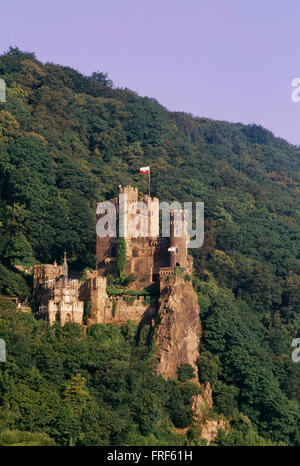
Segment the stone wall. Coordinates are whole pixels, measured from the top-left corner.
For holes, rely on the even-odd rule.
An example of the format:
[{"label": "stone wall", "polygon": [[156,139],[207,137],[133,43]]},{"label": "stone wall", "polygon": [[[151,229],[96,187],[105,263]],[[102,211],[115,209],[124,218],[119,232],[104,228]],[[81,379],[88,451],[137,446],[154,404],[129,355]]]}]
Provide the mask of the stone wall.
[{"label": "stone wall", "polygon": [[148,299],[143,296],[136,297],[127,295],[128,296],[108,296],[106,289],[106,277],[97,276],[96,271],[89,275],[90,285],[90,300],[92,304],[92,311],[87,323],[88,326],[97,323],[113,323],[117,325],[121,325],[125,323],[130,319],[138,324],[145,323],[151,320],[156,311],[156,306],[154,300],[149,304]]},{"label": "stone wall", "polygon": [[155,305],[154,303],[150,304],[146,301],[144,297],[142,296],[136,298],[127,296],[117,296],[115,297],[107,297],[102,306],[94,313],[92,315],[88,322],[88,326],[94,323],[103,323],[107,324],[112,323],[118,325],[124,324],[129,320],[134,321],[137,325],[140,324],[150,322],[156,311]]}]

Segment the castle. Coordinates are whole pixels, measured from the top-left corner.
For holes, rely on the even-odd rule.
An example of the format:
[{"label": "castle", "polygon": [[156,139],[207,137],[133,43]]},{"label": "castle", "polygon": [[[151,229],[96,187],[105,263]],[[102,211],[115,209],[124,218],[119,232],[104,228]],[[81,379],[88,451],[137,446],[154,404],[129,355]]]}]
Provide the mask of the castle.
[{"label": "castle", "polygon": [[[109,201],[115,208],[117,223],[117,229],[120,229],[119,220],[119,214],[120,206],[119,201],[121,196],[125,197],[126,207],[124,214],[124,236],[126,239],[126,261],[125,272],[126,276],[133,274],[146,282],[153,282],[158,280],[160,273],[166,272],[165,268],[170,268],[170,273],[177,266],[184,267],[187,271],[191,271],[192,267],[192,257],[187,255],[187,238],[183,233],[180,237],[176,237],[177,223],[181,222],[181,217],[177,221],[173,212],[171,212],[170,227],[170,237],[159,237],[159,199],[144,195],[140,201],[138,198],[138,189],[130,186],[123,187],[119,186],[119,192],[120,196]],[[97,235],[96,252],[96,269],[99,275],[104,276],[112,272],[116,272],[117,238],[108,236],[104,238]],[[130,236],[129,227],[134,221],[136,215],[135,211],[130,212],[130,205],[134,204],[139,206],[138,202],[143,203],[147,208],[145,213],[137,209],[137,214],[147,217],[147,230],[145,236],[134,237]],[[98,203],[96,212],[98,220],[106,214],[109,207],[106,203]],[[171,247],[175,247],[176,251],[170,252],[167,250]]]},{"label": "castle", "polygon": [[[134,236],[128,234],[135,215],[130,206],[138,202],[138,190],[130,186],[120,187],[120,197],[97,204],[97,223],[103,221],[111,209],[115,215],[117,232],[120,228],[120,210],[124,210],[123,197],[125,195],[127,207],[123,216],[123,227],[125,250],[125,255],[123,275],[134,280],[119,294],[107,293],[107,281],[110,274],[115,275],[119,272],[117,262],[119,244],[117,235],[103,236],[97,234],[96,247],[96,267],[94,271],[85,270],[85,280],[81,281],[69,277],[66,255],[65,253],[63,265],[53,264],[34,265],[33,270],[34,275],[33,298],[38,303],[40,317],[52,324],[58,321],[63,325],[67,322],[85,323],[89,326],[96,323],[113,323],[119,325],[132,321],[139,325],[137,335],[142,328],[149,327],[147,338],[155,339],[156,349],[157,373],[166,378],[177,378],[178,368],[184,364],[189,364],[194,370],[194,383],[198,384],[198,350],[201,327],[199,319],[200,310],[197,295],[190,280],[193,264],[192,256],[187,255],[187,246],[188,238],[180,228],[180,221],[185,222],[183,211],[170,210],[170,236],[159,236],[159,199],[145,195],[141,200],[147,208],[140,213],[139,220],[141,224],[145,220],[146,234]],[[202,386],[203,394],[192,396],[193,419],[198,422],[202,422],[203,410],[207,406],[212,407],[212,397],[209,382]],[[216,437],[219,428],[229,429],[224,420],[206,420],[202,436],[210,441]],[[157,295],[144,297],[142,291],[155,283],[159,284]],[[182,214],[181,219],[177,217],[176,213]],[[129,296],[128,291],[135,291]],[[84,309],[91,311],[84,314]],[[181,274],[177,274],[178,267]]]},{"label": "castle", "polygon": [[[63,324],[68,321],[82,323],[84,307],[90,304],[90,313],[86,324],[99,323],[113,323],[122,324],[128,320],[132,320],[138,323],[146,317],[150,318],[155,312],[154,306],[148,303],[141,294],[128,307],[128,300],[123,296],[112,297],[107,294],[107,275],[117,273],[118,235],[104,236],[97,234],[96,245],[96,267],[94,271],[86,271],[86,280],[82,282],[69,278],[66,257],[62,266],[46,264],[34,266],[34,289],[33,296],[39,305],[39,313],[42,318],[52,323],[58,320]],[[96,209],[97,221],[105,220],[105,216],[113,209],[116,220],[116,232],[123,228],[126,255],[124,269],[124,276],[131,276],[133,280],[131,289],[140,290],[156,282],[160,282],[162,277],[166,275],[174,275],[176,267],[180,267],[188,274],[192,272],[193,262],[192,257],[187,254],[187,237],[184,233],[185,229],[180,229],[179,223],[184,221],[184,212],[171,210],[170,215],[170,236],[159,236],[159,199],[144,195],[142,199],[138,199],[138,189],[130,186],[119,186],[119,197],[98,204]],[[140,224],[144,222],[146,229],[143,235],[130,236],[130,227],[136,220],[138,214]],[[134,211],[131,206],[141,206],[141,202],[147,207],[143,210],[138,208]],[[119,225],[121,217],[123,225]],[[122,217],[119,215],[122,209]],[[142,227],[138,224],[137,229]],[[126,205],[124,209],[123,201]]]},{"label": "castle", "polygon": [[63,325],[67,322],[71,322],[82,323],[84,307],[84,302],[79,300],[79,283],[78,279],[71,279],[68,275],[68,267],[65,253],[64,258],[64,262],[62,266],[57,265],[56,261],[52,264],[35,265],[33,268],[33,298],[38,304],[40,317],[48,321],[51,325],[58,320]]}]

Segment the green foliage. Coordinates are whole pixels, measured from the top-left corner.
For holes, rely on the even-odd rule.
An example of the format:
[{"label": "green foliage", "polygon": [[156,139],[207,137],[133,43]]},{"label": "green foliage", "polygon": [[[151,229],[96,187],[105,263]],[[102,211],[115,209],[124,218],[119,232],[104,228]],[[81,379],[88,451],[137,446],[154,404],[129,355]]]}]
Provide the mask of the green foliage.
[{"label": "green foliage", "polygon": [[220,364],[218,356],[214,356],[213,354],[208,351],[205,351],[199,354],[198,361],[198,368],[199,380],[203,383],[209,381],[212,386],[216,383],[220,369]]},{"label": "green foliage", "polygon": [[92,271],[92,269],[90,268],[85,268],[81,275],[79,279],[82,283],[83,282],[87,280],[87,271]]},{"label": "green foliage", "polygon": [[140,291],[132,289],[127,289],[124,287],[122,288],[118,287],[117,289],[114,285],[107,285],[107,293],[112,296],[130,296],[134,297],[143,296],[147,297],[156,296],[159,294],[159,285],[155,283],[155,284],[149,286]]},{"label": "green foliage", "polygon": [[177,372],[177,376],[179,381],[181,382],[185,382],[195,377],[195,371],[193,367],[190,364],[186,363],[178,367]]},{"label": "green foliage", "polygon": [[125,299],[124,297],[126,305],[131,306],[134,304],[135,298],[134,296],[125,296]]},{"label": "green foliage", "polygon": [[54,440],[46,434],[42,433],[25,432],[17,430],[11,430],[5,429],[0,431],[0,446],[55,446]]},{"label": "green foliage", "polygon": [[184,276],[183,277],[185,282],[189,282],[193,279],[192,278],[190,274],[184,274]]},{"label": "green foliage", "polygon": [[123,237],[119,237],[121,238],[118,238],[117,255],[117,268],[119,275],[121,278],[124,277],[126,262],[126,242],[124,238]]},{"label": "green foliage", "polygon": [[176,266],[175,269],[175,276],[180,277],[182,277],[184,275],[185,269],[184,267]]},{"label": "green foliage", "polygon": [[202,427],[196,424],[191,427],[187,432],[187,440],[186,444],[190,446],[206,446],[207,444],[207,440],[202,437]]},{"label": "green foliage", "polygon": [[220,414],[224,414],[228,418],[230,418],[236,414],[238,410],[238,402],[237,397],[238,399],[239,392],[238,388],[234,386],[228,386],[222,382],[218,382],[214,387],[214,409]]},{"label": "green foliage", "polygon": [[[260,442],[262,438],[274,443],[299,444],[299,366],[290,360],[291,340],[300,335],[300,261],[299,257],[300,227],[299,189],[300,179],[299,148],[288,144],[260,126],[236,124],[195,117],[179,112],[169,112],[153,99],[143,98],[128,90],[114,89],[106,73],[100,71],[87,78],[69,67],[40,63],[33,54],[12,48],[0,58],[0,74],[7,82],[7,102],[0,112],[0,294],[30,297],[30,277],[15,272],[13,264],[51,263],[67,252],[72,270],[94,267],[95,241],[95,203],[116,196],[120,185],[132,184],[145,193],[145,179],[139,176],[136,166],[151,165],[153,195],[167,201],[205,201],[205,240],[202,248],[192,251],[195,269],[193,281],[199,296],[202,330],[199,364],[200,381],[211,381],[216,409],[231,418],[237,410],[250,419],[253,431],[243,434],[240,427],[226,441],[232,444]],[[191,415],[175,385],[167,394],[157,380],[151,385],[147,370],[132,369],[140,385],[135,393],[136,405],[128,401],[129,383],[124,374],[130,366],[127,356],[134,346],[134,337],[116,336],[113,330],[94,329],[95,335],[82,336],[81,328],[69,326],[62,330],[57,324],[51,332],[43,323],[18,316],[14,323],[5,315],[3,326],[13,359],[1,377],[1,409],[5,411],[12,431],[46,433],[59,444],[156,444],[160,442],[182,442],[167,428],[159,429],[157,425],[167,425],[170,417],[179,425],[186,425]],[[61,394],[77,373],[85,377],[87,390],[96,399],[97,409],[90,400],[82,417],[67,405]],[[32,387],[32,381],[24,382],[25,372],[36,364],[46,382],[41,391]],[[162,398],[158,402],[144,394],[141,376]],[[124,294],[124,275],[118,283],[109,284],[108,289],[113,296]],[[149,417],[151,429],[147,423],[148,399],[155,404],[154,418]],[[157,296],[159,291],[152,288],[139,293],[144,296]],[[124,247],[119,259],[119,274],[124,273]],[[99,344],[103,348],[105,363],[90,354],[99,353]],[[126,366],[116,377],[113,363]],[[8,321],[12,328],[13,340],[4,328]],[[138,363],[147,350],[136,349]],[[179,396],[173,407],[169,403],[171,391],[173,397]],[[89,416],[96,427],[94,432],[89,426]],[[137,413],[133,422],[128,420],[131,412]],[[12,405],[4,397],[9,392]],[[116,340],[118,351],[111,343]],[[177,418],[173,412],[178,407]]]},{"label": "green foliage", "polygon": [[83,315],[84,323],[86,324],[89,317],[90,317],[92,308],[92,303],[89,301],[87,301],[84,307],[84,317]]},{"label": "green foliage", "polygon": [[[155,373],[155,364],[145,343],[149,329],[145,328],[145,334],[137,340],[137,326],[131,321],[119,328],[114,325],[94,324],[84,334],[80,325],[68,323],[63,329],[58,322],[52,328],[45,321],[36,321],[31,315],[17,312],[9,300],[2,298],[0,302],[0,338],[4,338],[7,343],[7,363],[0,366],[0,444],[7,445],[68,445],[126,445],[134,443],[140,445],[181,445],[184,439],[174,433],[171,418],[180,426],[191,420],[191,407],[189,399],[196,392],[194,386],[182,386],[176,381],[166,381]],[[178,396],[180,401],[178,413],[173,402]]]},{"label": "green foliage", "polygon": [[0,263],[0,293],[5,294],[12,296],[20,296],[28,299],[31,295],[30,283],[29,285],[28,281],[28,277],[22,275],[14,272],[6,268]]},{"label": "green foliage", "polygon": [[[297,402],[288,398],[281,388],[278,373],[279,362],[266,340],[267,330],[246,304],[238,299],[227,289],[218,287],[214,281],[210,281],[201,284],[200,302],[202,306],[203,318],[202,352],[199,358],[199,371],[201,380],[208,379],[213,383],[214,398],[216,409],[229,417],[234,416],[237,410],[246,415],[255,427],[259,436],[269,439],[274,443],[299,444],[298,434],[294,427],[300,422],[300,410]],[[243,441],[242,436],[239,442],[257,442],[254,434],[250,432]]]},{"label": "green foliage", "polygon": [[124,283],[125,286],[128,286],[136,280],[138,278],[133,274],[129,274],[128,277],[125,278]]},{"label": "green foliage", "polygon": [[117,302],[114,298],[113,302],[112,311],[112,316],[115,317],[117,306]]},{"label": "green foliage", "polygon": [[258,435],[253,428],[248,418],[244,416],[239,416],[233,420],[230,430],[228,434],[225,433],[225,431],[220,429],[216,438],[212,445],[223,446],[284,446],[287,445],[283,442],[274,443],[272,440],[266,439]]}]

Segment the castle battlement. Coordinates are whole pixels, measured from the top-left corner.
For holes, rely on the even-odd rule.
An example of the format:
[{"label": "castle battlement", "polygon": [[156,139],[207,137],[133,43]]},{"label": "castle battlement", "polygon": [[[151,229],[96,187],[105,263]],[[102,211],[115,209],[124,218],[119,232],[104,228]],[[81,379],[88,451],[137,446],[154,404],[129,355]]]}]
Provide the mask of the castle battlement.
[{"label": "castle battlement", "polygon": [[[126,240],[126,258],[125,275],[133,274],[140,280],[150,283],[158,279],[160,268],[180,266],[185,268],[187,272],[191,272],[192,268],[192,261],[187,255],[187,239],[184,226],[186,220],[184,214],[184,209],[170,210],[170,237],[159,237],[159,199],[145,194],[140,201],[146,205],[147,209],[146,213],[141,210],[137,204],[137,208],[131,208],[132,203],[137,203],[139,195],[138,189],[128,185],[123,187],[119,185],[119,194],[126,195],[126,199],[121,198],[121,201],[126,203],[122,207],[124,227],[124,233]],[[96,253],[96,268],[99,274],[104,276],[110,273],[116,272],[117,241],[118,237],[101,237],[97,236]],[[141,219],[147,217],[147,225],[146,230],[149,234],[142,236],[130,237],[129,233],[130,229],[130,222],[136,219],[137,213]],[[99,218],[105,215],[105,211],[106,203],[97,204],[97,217]],[[112,199],[118,215],[120,206],[117,198]],[[176,253],[167,250],[172,246],[176,246]],[[119,220],[117,217],[116,222],[116,232],[118,235]]]}]

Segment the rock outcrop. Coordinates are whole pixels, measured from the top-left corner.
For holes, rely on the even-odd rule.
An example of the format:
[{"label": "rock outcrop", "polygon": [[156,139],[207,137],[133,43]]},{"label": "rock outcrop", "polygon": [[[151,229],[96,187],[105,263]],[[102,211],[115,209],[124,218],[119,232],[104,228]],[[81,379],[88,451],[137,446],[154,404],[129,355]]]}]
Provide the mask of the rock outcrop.
[{"label": "rock outcrop", "polygon": [[193,417],[195,422],[201,422],[203,418],[203,414],[204,410],[211,409],[213,405],[212,392],[212,390],[209,382],[204,383],[206,384],[201,385],[201,386],[203,393],[201,394],[195,395],[192,400]]},{"label": "rock outcrop", "polygon": [[200,327],[199,315],[200,311],[197,295],[195,292],[191,281],[186,281],[181,277],[173,276],[162,277],[160,281],[160,305],[159,310],[158,323],[155,334],[155,339],[157,347],[157,371],[165,378],[171,377],[176,378],[178,367],[185,363],[189,363],[195,370],[197,376],[197,368],[198,348],[201,328]]},{"label": "rock outcrop", "polygon": [[201,384],[202,394],[197,395],[192,398],[192,402],[193,416],[194,422],[201,427],[201,437],[207,441],[207,445],[214,441],[218,433],[219,429],[221,429],[228,433],[230,428],[228,421],[222,418],[210,418],[210,414],[213,406],[212,389],[209,382],[205,382],[207,383]]},{"label": "rock outcrop", "polygon": [[228,421],[222,420],[224,419],[213,419],[205,421],[202,425],[202,435],[201,433],[202,438],[206,439],[207,443],[207,445],[211,445],[209,444],[214,441],[218,433],[219,429],[220,429],[224,430],[228,435],[229,430],[229,426]]}]

